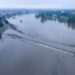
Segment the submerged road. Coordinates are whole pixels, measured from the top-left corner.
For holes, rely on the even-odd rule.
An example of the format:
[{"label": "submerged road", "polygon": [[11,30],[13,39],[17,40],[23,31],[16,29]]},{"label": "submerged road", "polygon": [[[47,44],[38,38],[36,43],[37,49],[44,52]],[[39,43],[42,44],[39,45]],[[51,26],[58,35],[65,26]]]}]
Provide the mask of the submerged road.
[{"label": "submerged road", "polygon": [[[0,49],[0,75],[75,75],[75,56],[72,54],[71,53],[59,50],[56,50],[51,48],[51,49],[45,46],[40,45],[30,41],[26,40],[24,40],[24,42],[14,39],[12,39],[8,37],[1,46]],[[8,41],[8,45],[7,43]]]}]

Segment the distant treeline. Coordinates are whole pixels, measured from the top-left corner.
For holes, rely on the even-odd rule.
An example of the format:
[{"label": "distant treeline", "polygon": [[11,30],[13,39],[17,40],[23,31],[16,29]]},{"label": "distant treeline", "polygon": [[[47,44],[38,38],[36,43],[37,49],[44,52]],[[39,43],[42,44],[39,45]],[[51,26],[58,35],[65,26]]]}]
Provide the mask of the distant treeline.
[{"label": "distant treeline", "polygon": [[35,18],[40,18],[46,20],[57,20],[61,22],[70,22],[75,23],[75,11],[65,11],[67,10],[63,11],[64,10],[60,11],[44,11],[39,13],[35,15],[37,17]]}]

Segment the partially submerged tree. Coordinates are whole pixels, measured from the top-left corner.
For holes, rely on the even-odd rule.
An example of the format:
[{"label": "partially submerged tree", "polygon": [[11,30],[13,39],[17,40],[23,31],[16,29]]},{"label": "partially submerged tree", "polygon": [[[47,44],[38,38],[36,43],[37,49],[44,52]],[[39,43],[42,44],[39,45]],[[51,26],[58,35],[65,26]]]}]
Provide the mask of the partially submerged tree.
[{"label": "partially submerged tree", "polygon": [[71,14],[73,15],[70,15],[67,21],[69,23],[75,23],[75,14]]}]

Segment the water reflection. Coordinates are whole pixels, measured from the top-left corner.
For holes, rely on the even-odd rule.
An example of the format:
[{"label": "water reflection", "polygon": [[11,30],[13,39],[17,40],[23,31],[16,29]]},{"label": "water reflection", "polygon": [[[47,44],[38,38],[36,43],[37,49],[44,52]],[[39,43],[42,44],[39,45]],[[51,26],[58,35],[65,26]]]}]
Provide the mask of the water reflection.
[{"label": "water reflection", "polygon": [[67,26],[69,28],[75,29],[75,23],[68,23]]},{"label": "water reflection", "polygon": [[60,16],[57,14],[52,14],[48,12],[43,12],[41,13],[35,14],[35,18],[38,19],[40,19],[41,23],[45,23],[47,21],[52,21],[50,20],[54,21],[58,21],[58,22],[67,24],[67,26],[68,28],[75,29],[75,16],[72,15],[68,16],[60,15]]}]

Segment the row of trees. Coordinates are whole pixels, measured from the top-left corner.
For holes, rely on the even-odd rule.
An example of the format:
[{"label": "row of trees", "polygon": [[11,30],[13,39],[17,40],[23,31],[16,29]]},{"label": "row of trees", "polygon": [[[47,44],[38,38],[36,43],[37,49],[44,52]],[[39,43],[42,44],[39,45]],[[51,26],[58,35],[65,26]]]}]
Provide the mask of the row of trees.
[{"label": "row of trees", "polygon": [[44,19],[44,21],[49,20],[58,20],[60,22],[70,22],[75,23],[75,14],[72,14],[72,12],[68,11],[69,12],[65,11],[61,12],[63,11],[44,11],[46,12],[41,12],[35,15],[37,19],[38,18],[41,18],[41,20]]}]

